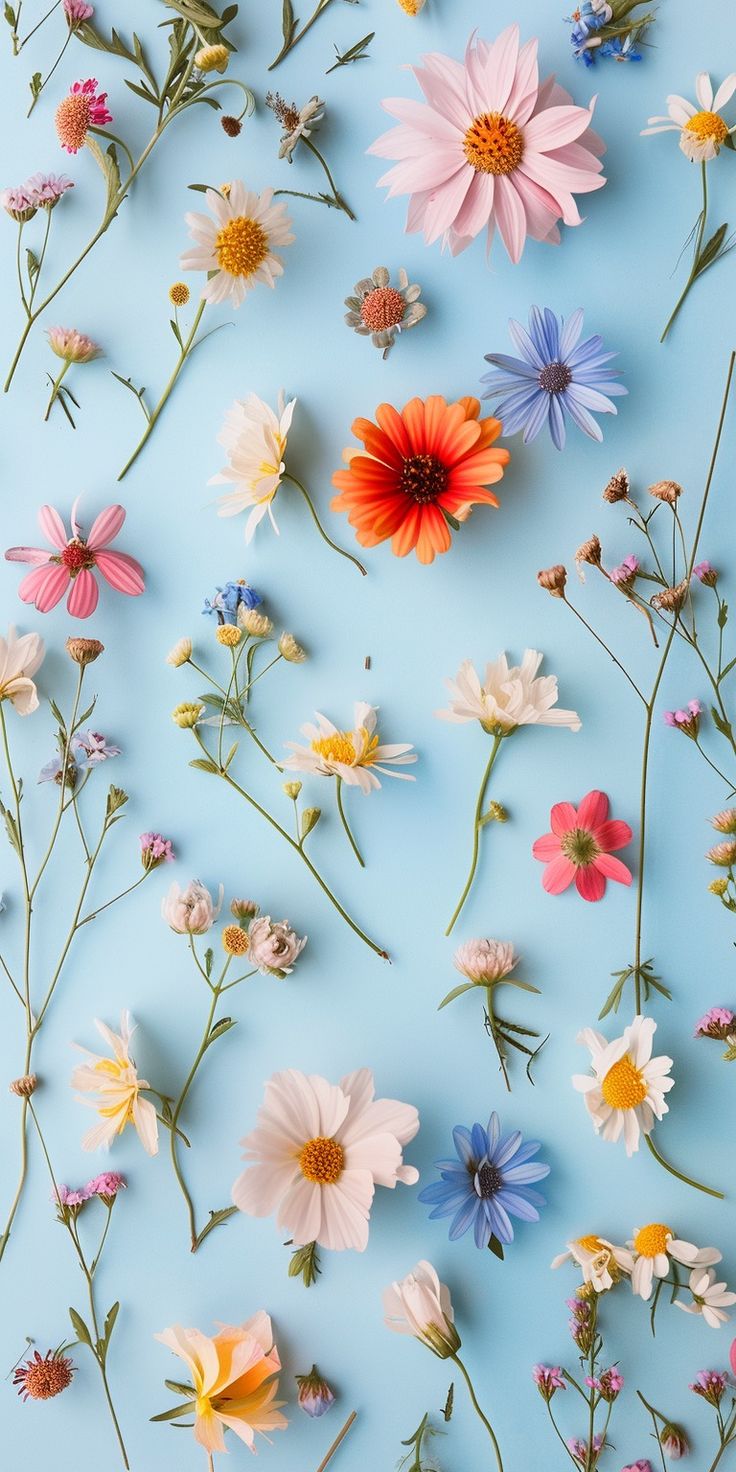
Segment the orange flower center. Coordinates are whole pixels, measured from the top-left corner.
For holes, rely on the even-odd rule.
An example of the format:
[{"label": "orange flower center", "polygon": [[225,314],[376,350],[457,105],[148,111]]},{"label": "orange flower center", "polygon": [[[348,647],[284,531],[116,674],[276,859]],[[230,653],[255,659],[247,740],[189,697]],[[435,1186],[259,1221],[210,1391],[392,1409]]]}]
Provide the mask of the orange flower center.
[{"label": "orange flower center", "polygon": [[230,220],[218,233],[215,243],[215,251],[220,268],[233,277],[250,277],[265,260],[268,254],[268,236],[260,223],[249,217],[239,216]]},{"label": "orange flower center", "polygon": [[403,320],[405,309],[405,302],[401,293],[394,287],[379,287],[369,293],[364,299],[361,308],[361,317],[364,323],[373,333],[396,326]]},{"label": "orange flower center", "polygon": [[89,568],[95,565],[95,557],[81,540],[73,539],[62,551],[59,559],[61,564],[69,573],[71,577],[76,576],[82,569]]},{"label": "orange flower center", "polygon": [[91,105],[89,96],[79,91],[62,99],[57,108],[55,118],[57,134],[62,145],[69,150],[75,152],[82,148],[85,142],[90,123]]},{"label": "orange flower center", "polygon": [[641,1256],[652,1259],[667,1252],[668,1244],[673,1235],[671,1230],[667,1225],[659,1223],[652,1223],[638,1230],[634,1238],[634,1249]]},{"label": "orange flower center", "polygon": [[719,145],[723,144],[728,136],[729,130],[722,117],[717,113],[710,111],[704,110],[697,113],[687,121],[684,126],[686,131],[692,133],[703,142],[712,141]]},{"label": "orange flower center", "polygon": [[590,831],[582,828],[576,828],[568,831],[561,839],[561,849],[564,855],[577,867],[588,867],[600,853],[598,844]]},{"label": "orange flower center", "polygon": [[647,1085],[643,1074],[627,1055],[616,1062],[605,1075],[601,1085],[601,1092],[606,1103],[613,1108],[623,1110],[633,1109],[645,1100],[647,1093]]},{"label": "orange flower center", "polygon": [[242,956],[248,953],[249,947],[249,938],[247,932],[235,924],[227,924],[222,933],[222,940],[223,948],[229,956]]},{"label": "orange flower center", "polygon": [[446,468],[436,456],[428,454],[417,454],[404,459],[399,478],[399,488],[419,504],[430,504],[446,491],[448,473]]},{"label": "orange flower center", "polygon": [[299,1165],[303,1175],[308,1181],[321,1185],[335,1184],[339,1180],[344,1168],[344,1150],[334,1139],[325,1137],[314,1137],[306,1142],[299,1155]]},{"label": "orange flower center", "polygon": [[463,147],[467,161],[476,171],[497,175],[511,174],[518,166],[523,155],[524,147],[523,134],[514,121],[497,112],[483,113],[475,118],[465,135]]}]

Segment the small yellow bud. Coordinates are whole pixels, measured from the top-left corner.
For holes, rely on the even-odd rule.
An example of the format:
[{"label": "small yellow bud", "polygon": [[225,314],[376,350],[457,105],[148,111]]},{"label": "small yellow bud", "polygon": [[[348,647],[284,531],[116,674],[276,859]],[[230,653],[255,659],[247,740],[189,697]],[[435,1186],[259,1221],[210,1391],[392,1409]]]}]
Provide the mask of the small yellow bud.
[{"label": "small yellow bud", "polygon": [[221,43],[207,45],[199,49],[194,57],[195,66],[201,71],[207,73],[214,71],[224,73],[228,66],[230,54],[228,47]]},{"label": "small yellow bud", "polygon": [[190,288],[185,282],[174,282],[169,290],[169,298],[172,304],[176,307],[181,307],[186,306],[190,299]]},{"label": "small yellow bud", "polygon": [[178,668],[189,662],[192,652],[192,640],[188,638],[181,638],[169,652],[166,658],[166,662],[173,667]]},{"label": "small yellow bud", "polygon": [[301,781],[290,781],[283,784],[283,791],[287,797],[294,801],[298,799],[303,785]]},{"label": "small yellow bud", "polygon": [[303,841],[311,831],[315,828],[321,817],[321,809],[313,807],[308,807],[303,810],[301,824],[301,836]]}]

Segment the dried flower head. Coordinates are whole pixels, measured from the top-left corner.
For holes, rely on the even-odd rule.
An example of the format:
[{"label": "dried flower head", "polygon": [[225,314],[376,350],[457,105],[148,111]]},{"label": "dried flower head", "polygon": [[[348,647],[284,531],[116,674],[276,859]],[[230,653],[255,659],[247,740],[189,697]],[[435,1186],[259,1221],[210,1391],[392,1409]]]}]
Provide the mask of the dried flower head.
[{"label": "dried flower head", "polygon": [[713,894],[719,897],[723,897],[727,893],[730,881],[726,878],[719,878],[708,884],[708,891]]},{"label": "dried flower head", "polygon": [[427,307],[419,301],[422,287],[411,283],[403,267],[398,272],[398,286],[391,285],[389,270],[382,266],[375,268],[370,278],[359,279],[354,288],[354,294],[344,300],[348,310],[344,320],[358,335],[370,336],[374,346],[380,349],[386,359],[398,333],[415,325],[426,315]]},{"label": "dried flower head", "polygon": [[710,862],[717,866],[731,868],[736,862],[736,838],[729,838],[717,843],[708,850],[706,856]]},{"label": "dried flower head", "polygon": [[290,781],[283,784],[283,790],[286,796],[293,801],[297,800],[301,792],[303,783],[300,781]]},{"label": "dried flower head", "polygon": [[423,9],[426,0],[398,0],[399,7],[408,15],[415,18]]},{"label": "dried flower head", "polygon": [[203,704],[195,702],[183,702],[176,706],[172,712],[172,719],[177,726],[183,729],[192,729],[199,721],[204,714],[205,708]]},{"label": "dried flower head", "polygon": [[306,651],[297,642],[291,633],[283,632],[278,642],[278,650],[282,657],[288,662],[300,663],[305,661],[307,657]]},{"label": "dried flower head", "polygon": [[242,630],[235,625],[229,624],[219,624],[216,629],[216,638],[219,643],[226,647],[233,648],[239,644],[242,638]]},{"label": "dried flower head", "polygon": [[233,957],[247,955],[249,948],[249,938],[247,932],[237,924],[227,924],[222,931],[222,944],[226,954]]},{"label": "dried flower head", "polygon": [[676,482],[669,480],[664,480],[654,484],[649,487],[649,494],[654,498],[658,500],[674,506],[682,493],[682,487]]},{"label": "dried flower head", "polygon": [[55,125],[61,146],[70,154],[77,153],[85,144],[90,128],[99,128],[113,121],[112,115],[106,107],[107,93],[97,94],[97,79],[90,78],[73,84],[68,95],[59,103],[55,116]]},{"label": "dried flower head", "polygon": [[87,335],[75,329],[57,326],[46,330],[50,346],[55,355],[67,363],[85,364],[103,355],[103,349]]},{"label": "dried flower head", "polygon": [[230,907],[231,914],[238,920],[249,920],[257,915],[260,907],[256,902],[248,898],[237,898],[232,900]]},{"label": "dried flower head", "polygon": [[714,829],[719,832],[727,835],[736,834],[736,808],[731,807],[725,810],[720,811],[712,817],[710,821]]},{"label": "dried flower head", "polygon": [[314,94],[300,110],[294,103],[286,103],[279,93],[267,92],[265,100],[266,104],[278,119],[283,129],[278,158],[287,158],[291,163],[294,150],[301,138],[308,139],[314,129],[324,116],[324,102]]},{"label": "dried flower head", "polygon": [[172,842],[156,832],[147,832],[140,835],[141,857],[143,868],[147,871],[164,863],[172,861],[175,857],[173,849]]},{"label": "dried flower head", "polygon": [[630,479],[627,471],[622,466],[611,478],[604,489],[602,495],[604,500],[610,504],[614,504],[620,501],[629,499],[630,491]]},{"label": "dried flower head", "polygon": [[187,305],[190,299],[190,288],[185,282],[177,281],[171,285],[168,295],[171,302],[175,307],[183,307]]},{"label": "dried flower head", "polygon": [[97,639],[71,636],[67,638],[65,646],[67,652],[72,660],[79,665],[85,666],[95,661],[104,651],[105,647],[103,643]]},{"label": "dried flower head", "polygon": [[563,598],[567,579],[566,568],[561,564],[557,564],[547,569],[541,570],[537,573],[537,580],[540,587],[549,592],[552,597]]},{"label": "dried flower head", "polygon": [[694,1034],[695,1038],[707,1037],[722,1041],[728,1039],[736,1030],[736,1015],[732,1009],[718,1006],[710,1008],[697,1022]]},{"label": "dried flower head", "polygon": [[191,658],[193,646],[190,638],[185,637],[180,639],[170,651],[166,657],[166,662],[173,667],[178,668],[188,663]]},{"label": "dried flower head", "polygon": [[273,626],[272,622],[268,616],[253,609],[248,609],[242,604],[238,610],[238,623],[251,637],[266,638],[272,632]]},{"label": "dried flower head", "polygon": [[75,1369],[73,1362],[59,1350],[47,1352],[43,1357],[36,1350],[31,1358],[15,1370],[13,1381],[22,1399],[46,1400],[55,1397],[66,1389],[71,1383]]},{"label": "dried flower head", "polygon": [[242,130],[242,123],[240,119],[232,115],[224,114],[220,120],[222,129],[227,136],[234,139],[239,136]]},{"label": "dried flower head", "polygon": [[488,985],[504,979],[518,964],[518,958],[511,943],[484,938],[480,938],[464,942],[456,951],[452,961],[455,968],[470,981],[478,985]]},{"label": "dried flower head", "polygon": [[634,582],[640,566],[638,558],[633,554],[629,554],[620,564],[611,569],[609,576],[612,583],[626,591]]},{"label": "dried flower head", "polygon": [[195,65],[201,72],[208,73],[215,71],[223,74],[227,69],[230,57],[229,49],[223,42],[210,45],[206,45],[199,49],[195,55],[194,61]]},{"label": "dried flower head", "polygon": [[579,547],[575,554],[575,560],[577,564],[584,563],[599,567],[601,566],[602,558],[602,549],[600,540],[596,534],[594,534]]},{"label": "dried flower head", "polygon": [[83,23],[90,19],[94,13],[94,7],[85,0],[63,0],[63,10],[68,23],[71,30],[75,30]]},{"label": "dried flower head", "polygon": [[10,1083],[9,1088],[12,1093],[17,1096],[23,1098],[30,1098],[37,1088],[38,1079],[36,1074],[28,1074],[15,1079]]},{"label": "dried flower head", "polygon": [[679,614],[686,600],[689,586],[687,580],[683,580],[676,585],[662,590],[651,598],[651,606],[658,610]]}]

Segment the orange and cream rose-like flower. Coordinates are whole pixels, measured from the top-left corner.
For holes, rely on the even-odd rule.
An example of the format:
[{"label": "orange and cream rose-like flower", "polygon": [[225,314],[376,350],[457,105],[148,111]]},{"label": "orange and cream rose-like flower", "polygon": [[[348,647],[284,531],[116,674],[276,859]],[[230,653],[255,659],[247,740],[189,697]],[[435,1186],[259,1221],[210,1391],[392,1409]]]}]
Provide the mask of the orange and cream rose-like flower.
[{"label": "orange and cream rose-like flower", "polygon": [[152,1102],[141,1096],[149,1087],[147,1080],[140,1078],[130,1051],[130,1043],[134,1028],[129,1012],[125,1011],[121,1015],[120,1034],[116,1034],[101,1021],[95,1020],[97,1029],[110,1048],[112,1056],[97,1055],[84,1048],[79,1050],[87,1054],[87,1061],[74,1070],[71,1081],[72,1087],[96,1098],[80,1100],[99,1114],[100,1122],[87,1132],[82,1141],[83,1149],[91,1151],[101,1147],[109,1148],[116,1136],[132,1123],[146,1152],[153,1157],[158,1151],[158,1131],[156,1110]]},{"label": "orange and cream rose-like flower", "polygon": [[191,1380],[192,1399],[152,1419],[165,1420],[194,1415],[194,1438],[210,1455],[226,1451],[224,1432],[229,1429],[242,1440],[251,1451],[255,1451],[256,1435],[286,1429],[287,1422],[280,1409],[284,1402],[277,1400],[280,1359],[274,1342],[270,1317],[262,1310],[242,1325],[224,1327],[212,1338],[195,1328],[171,1327],[154,1336],[186,1364]]},{"label": "orange and cream rose-like flower", "polygon": [[583,1095],[596,1132],[606,1140],[617,1141],[623,1136],[628,1156],[638,1151],[641,1134],[649,1135],[655,1124],[669,1110],[665,1097],[676,1081],[670,1076],[673,1060],[665,1055],[651,1057],[656,1023],[650,1018],[637,1016],[620,1037],[608,1042],[604,1036],[593,1029],[585,1029],[578,1034],[578,1041],[590,1049],[592,1075],[574,1075],[572,1084]]}]

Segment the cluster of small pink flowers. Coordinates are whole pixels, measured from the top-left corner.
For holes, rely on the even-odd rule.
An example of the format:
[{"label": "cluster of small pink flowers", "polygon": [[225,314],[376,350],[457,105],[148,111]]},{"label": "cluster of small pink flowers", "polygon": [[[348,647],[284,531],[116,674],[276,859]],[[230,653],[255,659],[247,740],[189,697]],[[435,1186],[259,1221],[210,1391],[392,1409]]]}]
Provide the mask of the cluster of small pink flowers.
[{"label": "cluster of small pink flowers", "polygon": [[591,1305],[584,1299],[572,1298],[567,1300],[567,1306],[571,1311],[571,1317],[569,1321],[569,1331],[575,1343],[584,1354],[590,1349],[592,1331],[591,1316]]},{"label": "cluster of small pink flowers", "polygon": [[65,16],[71,29],[75,29],[81,24],[90,19],[94,13],[94,7],[85,0],[63,0],[63,8]]},{"label": "cluster of small pink flowers", "polygon": [[148,870],[157,867],[163,863],[173,861],[175,856],[171,840],[166,839],[159,833],[147,832],[140,835],[141,853],[141,859],[144,869]]},{"label": "cluster of small pink flowers", "polygon": [[92,1179],[85,1188],[88,1199],[97,1196],[103,1199],[112,1199],[116,1197],[120,1190],[125,1189],[127,1184],[123,1175],[118,1172],[104,1172]]},{"label": "cluster of small pink flowers", "polygon": [[707,1037],[720,1040],[725,1040],[736,1031],[736,1014],[729,1008],[716,1006],[709,1009],[698,1021],[694,1033],[694,1037]]},{"label": "cluster of small pink flowers", "polygon": [[[567,1446],[573,1458],[586,1468],[590,1465],[590,1456],[587,1442],[579,1438],[568,1438]],[[597,1458],[604,1447],[605,1437],[601,1434],[596,1434],[593,1439],[592,1450],[594,1458]],[[627,1468],[622,1471],[627,1472]]]},{"label": "cluster of small pink flowers", "polygon": [[652,1472],[651,1463],[646,1459],[640,1459],[635,1462],[626,1466],[622,1470],[622,1472]]},{"label": "cluster of small pink flowers", "polygon": [[638,558],[634,554],[630,554],[623,559],[622,563],[611,569],[609,576],[612,582],[619,586],[625,586],[633,582],[639,569],[640,563]]},{"label": "cluster of small pink flowers", "polygon": [[111,1204],[121,1190],[126,1188],[126,1181],[123,1175],[117,1172],[104,1172],[88,1181],[85,1186],[78,1188],[70,1188],[64,1184],[56,1185],[51,1194],[51,1198],[61,1211],[72,1211],[76,1214],[89,1201],[97,1197],[107,1204]]},{"label": "cluster of small pink flowers", "polygon": [[565,1390],[567,1386],[561,1367],[557,1366],[547,1366],[539,1364],[533,1367],[533,1378],[541,1395],[548,1404],[557,1390]]},{"label": "cluster of small pink flowers", "polygon": [[598,1392],[602,1399],[608,1402],[614,1402],[624,1385],[624,1378],[615,1366],[614,1366],[602,1372],[600,1376],[596,1377],[587,1376],[585,1383]]},{"label": "cluster of small pink flowers", "polygon": [[698,699],[691,699],[685,708],[664,712],[664,720],[667,725],[680,731],[684,734],[693,739],[699,734],[699,718],[703,711],[703,704]]},{"label": "cluster of small pink flowers", "polygon": [[67,191],[74,187],[73,181],[63,175],[36,173],[28,178],[22,185],[5,189],[0,192],[0,206],[14,219],[19,223],[23,223],[31,219],[39,208],[53,208]]},{"label": "cluster of small pink flowers", "polygon": [[718,577],[717,571],[709,561],[704,560],[693,567],[693,576],[706,586],[715,587]]},{"label": "cluster of small pink flowers", "polygon": [[710,1370],[704,1370],[697,1373],[696,1382],[690,1385],[691,1391],[700,1396],[713,1405],[718,1407],[727,1387],[728,1381],[727,1373]]}]

